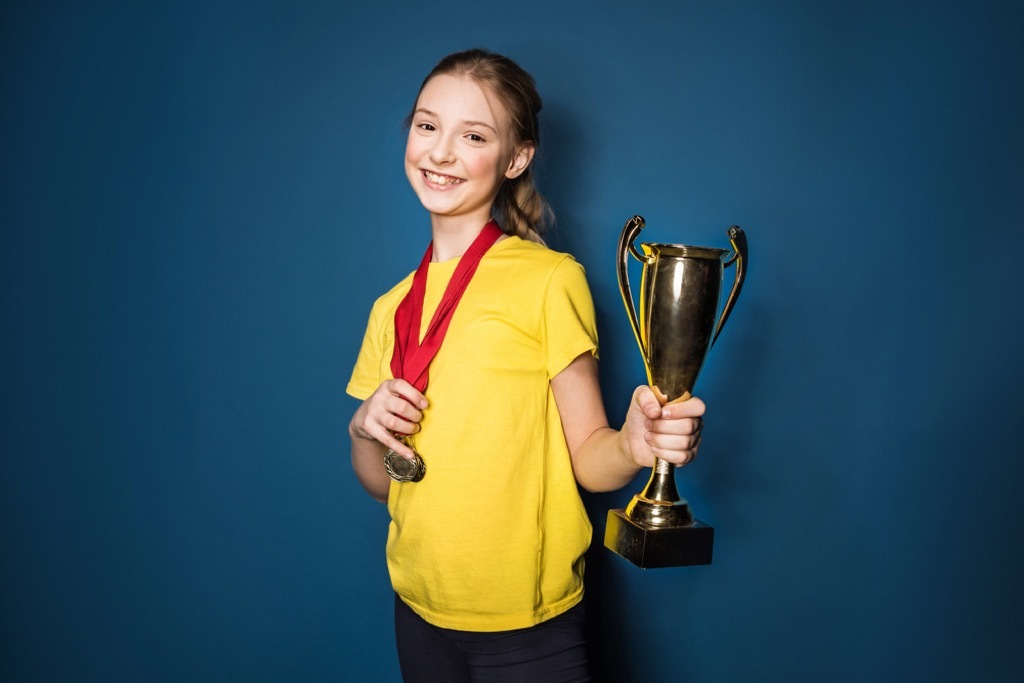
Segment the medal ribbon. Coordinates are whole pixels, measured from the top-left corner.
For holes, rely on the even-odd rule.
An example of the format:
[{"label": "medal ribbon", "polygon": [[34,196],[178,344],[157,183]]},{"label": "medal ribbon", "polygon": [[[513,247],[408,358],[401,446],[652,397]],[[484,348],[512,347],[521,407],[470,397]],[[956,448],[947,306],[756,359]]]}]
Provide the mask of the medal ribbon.
[{"label": "medal ribbon", "polygon": [[457,306],[485,253],[503,233],[493,219],[483,229],[465,253],[457,266],[433,315],[426,333],[420,343],[420,330],[429,264],[432,257],[432,241],[414,275],[411,289],[395,311],[395,341],[391,367],[394,377],[407,380],[422,393],[428,384],[428,367],[440,347]]}]

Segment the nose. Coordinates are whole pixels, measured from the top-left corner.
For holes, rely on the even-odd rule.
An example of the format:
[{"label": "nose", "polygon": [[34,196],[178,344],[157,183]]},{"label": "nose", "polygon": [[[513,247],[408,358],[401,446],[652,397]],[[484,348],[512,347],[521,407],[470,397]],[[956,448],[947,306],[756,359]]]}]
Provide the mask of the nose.
[{"label": "nose", "polygon": [[439,165],[454,162],[454,145],[452,140],[446,135],[441,135],[435,138],[435,143],[430,150],[429,156],[432,162]]}]

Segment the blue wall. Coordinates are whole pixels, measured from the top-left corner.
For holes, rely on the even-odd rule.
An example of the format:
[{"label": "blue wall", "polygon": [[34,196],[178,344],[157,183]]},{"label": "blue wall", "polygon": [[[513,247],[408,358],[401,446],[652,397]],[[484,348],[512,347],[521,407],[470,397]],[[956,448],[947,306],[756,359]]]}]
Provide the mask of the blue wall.
[{"label": "blue wall", "polygon": [[[535,74],[546,101],[540,183],[558,211],[553,243],[586,265],[598,306],[606,403],[617,418],[643,373],[615,284],[614,249],[623,222],[636,212],[648,219],[643,240],[726,246],[725,229],[734,222],[748,230],[752,257],[746,290],[698,385],[710,408],[701,458],[676,477],[700,517],[717,527],[713,566],[641,571],[595,544],[588,565],[598,666],[607,680],[770,681],[1004,681],[1024,668],[1019,429],[1022,336],[1020,254],[1024,245],[1024,59],[1019,2],[636,2],[396,3],[174,2],[140,9],[136,3],[6,2],[0,12],[0,197],[3,332],[0,485],[0,679],[7,681],[397,681],[383,550],[387,512],[362,493],[348,467],[346,424],[356,404],[342,393],[373,297],[414,266],[427,237],[427,221],[403,178],[401,120],[424,73],[443,53],[481,44],[510,54]],[[607,508],[623,506],[644,476],[621,493],[586,497],[599,535]]]}]

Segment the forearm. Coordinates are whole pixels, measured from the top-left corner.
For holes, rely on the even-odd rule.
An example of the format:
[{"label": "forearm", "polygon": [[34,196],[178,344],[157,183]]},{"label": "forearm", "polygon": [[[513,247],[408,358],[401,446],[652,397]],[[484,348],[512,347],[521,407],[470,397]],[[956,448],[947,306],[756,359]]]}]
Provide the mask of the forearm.
[{"label": "forearm", "polygon": [[362,437],[355,433],[351,426],[349,430],[351,445],[351,458],[352,466],[357,478],[366,491],[374,498],[386,504],[391,481],[383,465],[383,457],[386,449],[384,445],[375,440]]},{"label": "forearm", "polygon": [[641,468],[653,466],[658,458],[683,466],[695,456],[700,442],[700,428],[705,407],[702,401],[696,398],[661,406],[650,387],[642,386],[635,390],[621,430],[609,428],[601,399],[596,364],[591,354],[583,354],[552,379],[551,383],[577,482],[591,492],[603,492],[616,490],[628,484]]},{"label": "forearm", "polygon": [[603,427],[596,430],[578,446],[572,456],[574,472],[577,482],[586,490],[594,493],[618,490],[631,482],[641,468],[632,460],[626,448],[626,443],[621,432],[610,427]]},{"label": "forearm", "polygon": [[616,490],[628,484],[640,469],[630,454],[628,442],[621,431],[609,427],[601,397],[598,380],[596,360],[591,353],[583,353],[551,380],[551,385],[559,411],[576,481],[584,488],[595,493]]}]

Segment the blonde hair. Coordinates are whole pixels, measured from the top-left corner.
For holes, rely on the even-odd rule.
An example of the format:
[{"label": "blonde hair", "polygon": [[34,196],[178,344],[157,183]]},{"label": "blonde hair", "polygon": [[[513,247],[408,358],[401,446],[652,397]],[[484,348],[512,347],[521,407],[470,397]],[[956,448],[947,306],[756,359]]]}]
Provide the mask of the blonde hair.
[{"label": "blonde hair", "polygon": [[[486,49],[475,48],[469,50],[453,53],[443,58],[424,79],[420,92],[433,77],[441,75],[451,75],[470,78],[482,86],[487,86],[503,105],[509,116],[514,144],[519,146],[530,142],[538,150],[540,142],[538,116],[543,105],[532,76],[511,59]],[[518,177],[506,179],[500,187],[494,204],[493,215],[505,233],[544,244],[541,236],[553,222],[553,212],[535,185],[532,162]],[[406,120],[407,126],[411,124],[412,114]]]}]

